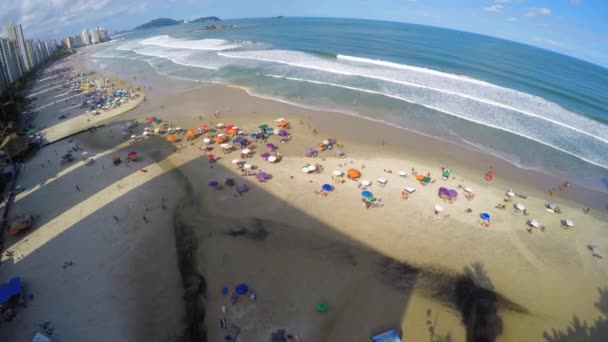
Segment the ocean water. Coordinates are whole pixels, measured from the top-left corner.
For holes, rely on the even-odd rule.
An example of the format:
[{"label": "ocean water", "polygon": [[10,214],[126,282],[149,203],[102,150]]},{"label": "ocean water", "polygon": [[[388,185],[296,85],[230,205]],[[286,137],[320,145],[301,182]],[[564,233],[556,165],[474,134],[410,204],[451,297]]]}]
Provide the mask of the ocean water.
[{"label": "ocean water", "polygon": [[601,191],[608,191],[608,69],[566,56],[522,44],[464,32],[410,24],[364,20],[315,18],[284,18],[235,20],[220,22],[237,26],[227,30],[201,31],[203,24],[193,24],[141,31],[120,36],[92,56],[110,68],[125,63],[144,63],[149,71],[180,79],[237,84],[255,95],[360,116],[471,147],[507,160],[523,168],[534,169],[569,179]]}]

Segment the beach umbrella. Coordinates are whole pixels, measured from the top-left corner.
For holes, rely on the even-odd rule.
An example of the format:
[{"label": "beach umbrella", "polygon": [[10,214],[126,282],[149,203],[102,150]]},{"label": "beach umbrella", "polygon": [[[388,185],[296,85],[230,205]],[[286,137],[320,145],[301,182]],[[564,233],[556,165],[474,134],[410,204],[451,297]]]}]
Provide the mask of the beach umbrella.
[{"label": "beach umbrella", "polygon": [[436,213],[442,212],[444,210],[443,206],[442,206],[439,204],[435,204],[433,208]]},{"label": "beach umbrella", "polygon": [[280,136],[287,136],[289,134],[287,130],[280,130],[278,134]]},{"label": "beach umbrella", "polygon": [[270,153],[266,152],[265,152],[261,154],[260,153],[260,157],[264,159],[268,159],[270,157]]},{"label": "beach umbrella", "polygon": [[135,139],[138,137],[135,135],[131,135],[131,139]]},{"label": "beach umbrella", "polygon": [[279,124],[276,124],[280,127],[286,127],[288,126],[288,122],[284,120],[277,123]]},{"label": "beach umbrella", "polygon": [[196,135],[196,131],[191,129],[192,130],[188,130],[186,134],[187,136],[187,137],[191,138],[195,136]]},{"label": "beach umbrella", "polygon": [[339,170],[334,170],[332,173],[334,176],[339,177],[343,175],[343,172]]},{"label": "beach umbrella", "polygon": [[398,175],[402,177],[406,177],[407,176],[407,172],[402,170],[398,172]]},{"label": "beach umbrella", "polygon": [[89,152],[85,151],[83,153],[82,151],[82,156],[85,156],[89,154],[87,153]]},{"label": "beach umbrella", "polygon": [[449,192],[447,188],[443,187],[440,187],[438,191],[438,195],[441,196],[447,196]]},{"label": "beach umbrella", "polygon": [[565,221],[564,219],[564,224],[568,227],[574,227],[574,222],[572,220],[568,219],[566,219]]},{"label": "beach umbrella", "polygon": [[232,163],[236,165],[241,163],[243,162],[239,159],[234,159],[233,158]]},{"label": "beach umbrella", "polygon": [[527,222],[531,227],[538,228],[542,225],[541,224],[538,220],[534,219],[532,220],[530,220]]},{"label": "beach umbrella", "polygon": [[549,203],[547,206],[547,208],[552,209],[550,210],[554,210],[558,207],[557,204],[553,203]]},{"label": "beach umbrella", "polygon": [[236,135],[240,132],[238,130],[233,128],[234,129],[228,130],[227,131],[228,133],[232,135]]},{"label": "beach umbrella", "polygon": [[255,138],[259,137],[258,136],[258,133],[252,133],[251,132],[250,137]]},{"label": "beach umbrella", "polygon": [[228,125],[223,128],[227,131],[229,131],[233,129],[234,127],[234,125]]},{"label": "beach umbrella", "polygon": [[253,165],[248,163],[246,163],[242,166],[246,169],[252,169],[253,167]]},{"label": "beach umbrella", "polygon": [[278,128],[276,128],[273,130],[273,134],[278,135],[279,135],[280,131],[280,129]]},{"label": "beach umbrella", "polygon": [[310,171],[309,166],[305,166],[301,168],[302,172],[307,173],[311,172]]},{"label": "beach umbrella", "polygon": [[215,126],[218,128],[222,128],[225,127],[225,124],[221,123],[219,123]]},{"label": "beach umbrella", "polygon": [[367,191],[363,191],[361,194],[361,196],[366,198],[371,196],[372,194],[371,192],[366,190]]},{"label": "beach umbrella", "polygon": [[167,141],[170,142],[175,142],[177,138],[175,135],[170,135],[167,137]]},{"label": "beach umbrella", "polygon": [[146,136],[150,135],[150,132],[149,131],[145,131],[142,133],[145,137]]},{"label": "beach umbrella", "polygon": [[514,206],[517,210],[522,211],[526,209],[524,205],[520,203],[515,204]]},{"label": "beach umbrella", "polygon": [[214,159],[214,155],[212,154],[208,154],[207,157],[209,161],[210,159],[210,161]]},{"label": "beach umbrella", "polygon": [[268,143],[265,145],[268,149],[273,150],[276,148],[276,147],[277,146],[272,143]]},{"label": "beach umbrella", "polygon": [[236,285],[235,292],[239,295],[244,295],[248,293],[249,291],[249,287],[247,284],[243,283]]},{"label": "beach umbrella", "polygon": [[305,151],[307,156],[314,156],[312,155],[316,154],[316,150],[314,148],[310,147],[307,147]]},{"label": "beach umbrella", "polygon": [[323,145],[329,145],[330,144],[329,140],[324,140],[322,141]]},{"label": "beach umbrella", "polygon": [[347,171],[347,177],[351,179],[358,179],[361,175],[361,173],[356,169],[355,169],[352,168]]},{"label": "beach umbrella", "polygon": [[514,197],[515,195],[515,193],[513,191],[509,190],[506,192],[506,195],[509,197]]},{"label": "beach umbrella", "polygon": [[272,163],[273,163],[277,161],[277,157],[275,156],[269,156],[267,160]]},{"label": "beach umbrella", "polygon": [[268,128],[270,127],[266,124],[263,124],[257,127],[263,132],[265,132],[267,128]]},{"label": "beach umbrella", "polygon": [[246,143],[248,141],[243,137],[236,137],[233,141],[234,144],[242,145]]},{"label": "beach umbrella", "polygon": [[322,190],[325,191],[330,191],[334,188],[329,184],[323,184],[322,186]]},{"label": "beach umbrella", "polygon": [[278,118],[274,121],[277,123],[284,121],[287,121],[283,118]]},{"label": "beach umbrella", "polygon": [[128,154],[128,158],[129,157],[137,156],[137,152],[135,151],[131,151],[129,152],[128,152],[127,156]]},{"label": "beach umbrella", "polygon": [[468,187],[464,187],[463,190],[467,193],[472,193],[474,192],[472,188]]},{"label": "beach umbrella", "polygon": [[205,138],[204,137],[203,142],[207,144],[211,142],[211,139],[209,138]]},{"label": "beach umbrella", "polygon": [[250,149],[246,148],[242,150],[242,153],[246,155],[250,153],[251,151]]},{"label": "beach umbrella", "polygon": [[311,165],[307,167],[309,168],[308,169],[312,172],[316,171],[317,168],[315,167],[317,166]]},{"label": "beach umbrella", "polygon": [[208,181],[208,186],[212,188],[215,188],[219,186],[219,182],[217,181],[210,181],[209,183]]},{"label": "beach umbrella", "polygon": [[381,177],[377,179],[377,182],[384,185],[389,181],[386,178]]},{"label": "beach umbrella", "polygon": [[206,130],[208,126],[204,124],[201,126],[202,131],[203,130]]},{"label": "beach umbrella", "polygon": [[452,189],[451,189],[449,190],[448,191],[448,196],[452,198],[456,198],[458,196],[458,192],[456,190]]},{"label": "beach umbrella", "polygon": [[151,117],[148,117],[148,123],[150,123],[155,122],[153,121],[157,119],[153,116],[149,116]]},{"label": "beach umbrella", "polygon": [[368,180],[362,180],[361,183],[363,186],[370,186],[371,184],[372,183]]},{"label": "beach umbrella", "polygon": [[427,176],[425,177],[421,180],[425,183],[429,183],[432,179],[429,177]]},{"label": "beach umbrella", "polygon": [[480,217],[482,220],[489,221],[491,217],[489,213],[485,212],[480,214]]},{"label": "beach umbrella", "polygon": [[328,305],[325,303],[321,302],[316,305],[316,310],[321,313],[326,312],[328,309]]},{"label": "beach umbrella", "polygon": [[256,174],[256,178],[260,180],[266,180],[270,178],[270,175],[264,172],[261,171]]},{"label": "beach umbrella", "polygon": [[224,143],[219,146],[224,149],[228,149],[232,147],[230,144]]},{"label": "beach umbrella", "polygon": [[160,134],[160,128],[155,128],[154,131],[154,133],[158,134],[159,132]]}]

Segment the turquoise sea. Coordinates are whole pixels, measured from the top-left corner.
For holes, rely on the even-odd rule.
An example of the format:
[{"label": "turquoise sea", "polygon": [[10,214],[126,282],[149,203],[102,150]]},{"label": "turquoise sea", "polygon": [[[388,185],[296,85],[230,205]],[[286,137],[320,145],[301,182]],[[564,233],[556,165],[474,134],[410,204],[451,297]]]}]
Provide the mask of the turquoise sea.
[{"label": "turquoise sea", "polygon": [[201,32],[205,24],[190,24],[133,32],[116,37],[93,55],[94,61],[109,69],[118,64],[135,63],[147,71],[181,79],[235,84],[245,88],[253,95],[356,115],[444,139],[489,153],[511,162],[522,168],[533,169],[566,178],[595,189],[608,192],[608,69],[557,53],[513,42],[470,33],[412,24],[364,20],[317,18],[283,18],[279,19],[251,19],[223,21],[215,24],[233,24],[235,28]]}]

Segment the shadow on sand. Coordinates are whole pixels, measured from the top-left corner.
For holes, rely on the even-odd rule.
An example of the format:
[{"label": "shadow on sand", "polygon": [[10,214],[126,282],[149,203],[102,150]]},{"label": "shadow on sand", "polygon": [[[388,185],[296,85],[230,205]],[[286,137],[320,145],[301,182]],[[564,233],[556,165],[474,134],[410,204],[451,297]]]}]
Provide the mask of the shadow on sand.
[{"label": "shadow on sand", "polygon": [[601,315],[597,319],[590,323],[581,320],[574,314],[571,324],[564,330],[553,329],[550,331],[545,331],[543,335],[546,341],[551,342],[560,342],[583,341],[595,342],[608,341],[608,288],[598,288],[599,295],[598,300],[594,305],[600,311]]},{"label": "shadow on sand", "polygon": [[[278,257],[291,250],[301,249],[306,257],[294,261],[289,270],[282,271],[285,279],[299,276],[298,270],[311,266],[330,276],[347,278],[336,288],[323,289],[323,283],[312,284],[304,280],[284,283],[293,293],[324,292],[333,309],[323,316],[302,312],[296,313],[284,312],[285,321],[306,320],[321,329],[309,341],[333,341],[346,336],[351,340],[361,340],[386,329],[400,327],[414,289],[459,313],[466,330],[467,341],[494,341],[502,332],[501,310],[511,310],[522,313],[527,311],[496,292],[481,263],[465,267],[462,273],[455,273],[427,265],[415,265],[393,259],[382,251],[372,249],[362,241],[354,240],[270,193],[257,183],[236,176],[234,171],[217,164],[212,167],[203,155],[175,169],[163,159],[175,148],[168,143],[155,141],[148,147],[154,149],[135,170],[123,170],[110,166],[110,155],[98,161],[110,167],[112,175],[104,182],[75,194],[56,197],[61,188],[73,189],[72,180],[90,171],[86,166],[79,167],[30,195],[56,199],[45,204],[53,206],[48,217],[42,218],[41,225],[149,163],[158,163],[166,172],[100,207],[19,261],[0,268],[2,276],[28,274],[24,281],[40,299],[31,304],[46,303],[48,308],[39,308],[40,316],[31,319],[48,319],[57,321],[57,336],[66,340],[81,340],[91,332],[90,327],[73,327],[68,319],[75,315],[84,315],[92,321],[100,316],[133,315],[103,324],[104,335],[114,341],[162,340],[171,341],[215,341],[209,334],[210,321],[206,316],[206,307],[209,301],[208,285],[219,282],[200,260],[201,246],[210,241],[232,244],[233,248],[253,246],[272,257]],[[212,198],[206,183],[198,180],[204,171],[215,178],[234,177],[239,185],[248,184],[250,192],[241,197],[230,195],[231,210],[239,210],[245,197],[250,196],[280,212],[289,211],[297,225],[292,226],[256,217],[234,220],[227,219],[225,214],[205,212],[203,204]],[[137,213],[115,224],[112,219],[113,213],[120,208],[130,207],[135,199],[161,195],[165,190],[179,196],[171,206],[172,213],[156,209],[149,214],[151,219],[173,224],[173,230],[149,231]],[[18,319],[6,327],[2,326],[14,340],[23,340],[31,331],[32,321]],[[380,307],[380,315],[371,315],[358,325],[352,325],[352,305],[356,306],[358,314],[365,313],[365,305]],[[354,305],[344,295],[355,290],[357,282],[369,282],[377,291],[356,294]],[[183,299],[185,312],[178,314],[169,310],[163,313],[163,304]],[[72,273],[56,271],[68,255],[73,257],[77,266]],[[77,306],[65,305],[63,317],[47,317],[58,312],[52,308],[75,299],[79,302]],[[253,272],[267,272],[269,278],[277,275],[270,265],[264,270],[254,265],[245,265]],[[170,293],[178,276],[179,271],[184,292]],[[113,255],[104,254],[104,249],[95,248],[99,243],[113,246]],[[100,259],[105,261],[102,268],[93,272],[87,269],[87,264],[99,264]],[[94,229],[99,221],[108,222],[103,235]],[[429,330],[435,341],[449,341],[449,334],[441,340],[430,325]],[[57,292],[46,291],[48,281],[57,283],[47,288],[63,287]],[[269,322],[268,337],[274,324],[280,325],[285,322]],[[113,307],[125,307],[129,310],[113,312]],[[99,288],[92,286],[95,282],[108,284]],[[28,208],[29,196],[20,205]],[[82,306],[91,307],[91,312],[82,312]],[[64,249],[64,253],[57,259],[57,249]],[[40,269],[40,264],[48,264],[48,269]],[[164,327],[172,321],[177,327]],[[246,264],[250,262],[246,258],[238,261]],[[247,331],[243,329],[240,336],[247,336]],[[137,145],[137,149],[146,149],[145,145]],[[79,281],[86,278],[87,287]],[[300,227],[312,227],[306,232]],[[235,191],[225,187],[224,192]],[[261,291],[264,286],[255,284]]]}]

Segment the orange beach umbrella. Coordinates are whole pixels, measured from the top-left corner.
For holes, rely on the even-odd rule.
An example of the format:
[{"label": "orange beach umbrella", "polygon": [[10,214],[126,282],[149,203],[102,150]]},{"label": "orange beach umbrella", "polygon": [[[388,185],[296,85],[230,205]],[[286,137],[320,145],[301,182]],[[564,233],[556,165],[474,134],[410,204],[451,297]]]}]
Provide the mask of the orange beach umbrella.
[{"label": "orange beach umbrella", "polygon": [[187,137],[191,138],[195,136],[196,135],[196,131],[191,129],[189,130],[188,130],[186,134],[187,136]]},{"label": "orange beach umbrella", "polygon": [[176,140],[176,136],[174,135],[171,135],[167,136],[167,141],[170,142],[175,142]]},{"label": "orange beach umbrella", "polygon": [[356,169],[352,168],[347,171],[347,177],[350,179],[357,179],[361,177],[361,173]]}]

